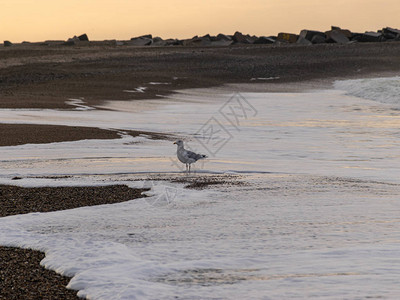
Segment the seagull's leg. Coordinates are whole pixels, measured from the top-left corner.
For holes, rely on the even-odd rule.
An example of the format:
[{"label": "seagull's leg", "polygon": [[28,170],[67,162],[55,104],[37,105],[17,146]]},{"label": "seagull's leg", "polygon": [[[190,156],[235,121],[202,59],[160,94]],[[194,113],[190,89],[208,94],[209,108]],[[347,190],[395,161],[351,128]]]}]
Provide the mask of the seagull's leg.
[{"label": "seagull's leg", "polygon": [[189,164],[189,173],[190,175],[191,164]]}]

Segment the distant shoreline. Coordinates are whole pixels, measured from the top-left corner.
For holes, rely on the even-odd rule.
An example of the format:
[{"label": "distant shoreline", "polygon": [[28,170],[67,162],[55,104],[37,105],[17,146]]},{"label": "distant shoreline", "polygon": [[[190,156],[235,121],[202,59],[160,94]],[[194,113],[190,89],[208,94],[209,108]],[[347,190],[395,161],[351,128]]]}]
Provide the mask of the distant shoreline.
[{"label": "distant shoreline", "polygon": [[[338,79],[378,76],[398,72],[400,68],[400,42],[386,42],[382,43],[321,44],[310,46],[297,44],[245,45],[238,45],[215,47],[160,47],[100,46],[93,44],[88,46],[56,47],[16,47],[0,48],[1,59],[0,64],[0,108],[39,108],[71,109],[67,99],[80,99],[89,106],[101,105],[104,101],[121,100],[154,99],[171,94],[176,90],[194,88],[215,87],[227,84],[262,83],[262,91],[278,91],[285,90],[289,83],[302,83],[317,81],[326,84]],[[261,80],[267,78],[272,80]]]},{"label": "distant shoreline", "polygon": [[[280,32],[276,35],[263,35],[259,36],[241,33],[237,31],[233,34],[228,34],[220,33],[216,35],[207,34],[203,36],[194,36],[190,38],[170,38],[164,39],[158,36],[154,36],[150,34],[134,37],[129,40],[121,40],[113,39],[100,41],[98,40],[93,42],[86,33],[63,40],[48,40],[40,42],[31,42],[25,41],[15,44],[28,45],[51,46],[83,46],[89,44],[90,41],[99,45],[121,46],[125,45],[132,46],[225,46],[239,44],[268,44],[295,43],[305,45],[331,43],[335,43],[344,44],[356,42],[375,42],[400,41],[400,30],[392,27],[385,27],[376,31],[355,32],[332,25],[330,30],[323,31],[303,29],[299,34],[286,32]],[[5,47],[10,47],[15,45],[11,41],[5,40],[2,45]]]}]

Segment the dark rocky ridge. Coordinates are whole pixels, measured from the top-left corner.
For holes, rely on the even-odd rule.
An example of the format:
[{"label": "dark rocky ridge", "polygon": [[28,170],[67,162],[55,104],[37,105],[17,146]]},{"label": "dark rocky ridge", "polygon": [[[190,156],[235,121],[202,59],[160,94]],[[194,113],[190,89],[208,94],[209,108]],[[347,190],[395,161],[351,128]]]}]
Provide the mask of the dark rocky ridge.
[{"label": "dark rocky ridge", "polygon": [[[260,44],[283,43],[317,44],[324,43],[342,43],[340,44],[355,42],[387,42],[400,41],[400,30],[394,28],[388,27],[375,31],[367,31],[363,33],[355,32],[332,25],[331,30],[325,31],[308,30],[304,29],[299,34],[282,32],[274,36],[256,36],[242,33],[237,31],[233,35],[219,34],[216,36],[207,35],[184,39],[176,39],[172,38],[164,39],[148,34],[132,38],[128,41],[120,40],[122,41],[115,40],[103,41],[103,43],[116,46],[137,46],[141,47],[146,46],[225,46],[237,44]],[[70,38],[66,41],[48,41],[37,43],[31,43],[45,46],[57,45],[60,46],[82,46],[90,44],[88,34],[84,34]],[[10,47],[15,45],[9,41],[4,41],[3,46]],[[30,44],[28,41],[23,44]]]}]

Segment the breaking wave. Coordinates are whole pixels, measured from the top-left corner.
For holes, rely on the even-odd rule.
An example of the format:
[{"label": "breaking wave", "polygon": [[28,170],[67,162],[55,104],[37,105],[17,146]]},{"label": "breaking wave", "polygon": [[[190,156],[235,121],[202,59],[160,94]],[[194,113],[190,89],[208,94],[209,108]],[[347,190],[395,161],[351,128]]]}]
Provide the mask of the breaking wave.
[{"label": "breaking wave", "polygon": [[335,89],[342,90],[346,91],[346,94],[358,97],[365,99],[377,101],[382,103],[400,106],[400,76],[395,77],[363,79],[335,81],[334,85]]}]

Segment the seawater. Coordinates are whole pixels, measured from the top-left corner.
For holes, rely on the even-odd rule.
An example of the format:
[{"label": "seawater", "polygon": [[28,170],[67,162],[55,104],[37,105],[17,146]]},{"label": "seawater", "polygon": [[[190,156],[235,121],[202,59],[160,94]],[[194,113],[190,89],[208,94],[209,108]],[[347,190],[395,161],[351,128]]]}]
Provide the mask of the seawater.
[{"label": "seawater", "polygon": [[339,80],[334,83],[334,87],[337,89],[346,91],[350,95],[383,103],[391,105],[396,108],[400,108],[400,77],[396,76],[398,77],[382,78],[356,79],[357,80]]},{"label": "seawater", "polygon": [[[118,140],[98,140],[9,147],[2,147],[2,159],[0,163],[0,182],[29,186],[52,185],[95,185],[121,183],[134,187],[142,187],[150,182],[152,190],[150,197],[124,203],[49,213],[14,216],[0,219],[0,244],[35,248],[47,252],[42,264],[65,275],[74,276],[69,286],[80,290],[79,295],[97,299],[234,299],[241,298],[264,299],[354,299],[372,297],[396,299],[400,293],[398,285],[400,244],[398,195],[400,191],[399,180],[399,113],[394,99],[381,103],[379,99],[372,100],[349,89],[364,90],[365,81],[380,81],[377,85],[395,87],[395,78],[336,83],[337,90],[319,91],[308,93],[242,93],[222,93],[211,90],[182,91],[169,99],[138,102],[111,102],[106,105],[114,111],[34,111],[14,110],[0,111],[0,119],[5,122],[92,126],[120,129],[122,138]],[[203,190],[189,190],[183,184],[169,183],[163,179],[185,176],[174,160],[175,148],[171,141],[156,141],[124,135],[123,130],[136,129],[166,132],[182,137],[190,148],[209,155],[209,159],[196,167],[194,176],[236,176],[242,185],[210,186]],[[50,179],[36,178],[48,175],[69,175],[68,179]],[[9,180],[16,174],[24,178],[18,181]]]}]

